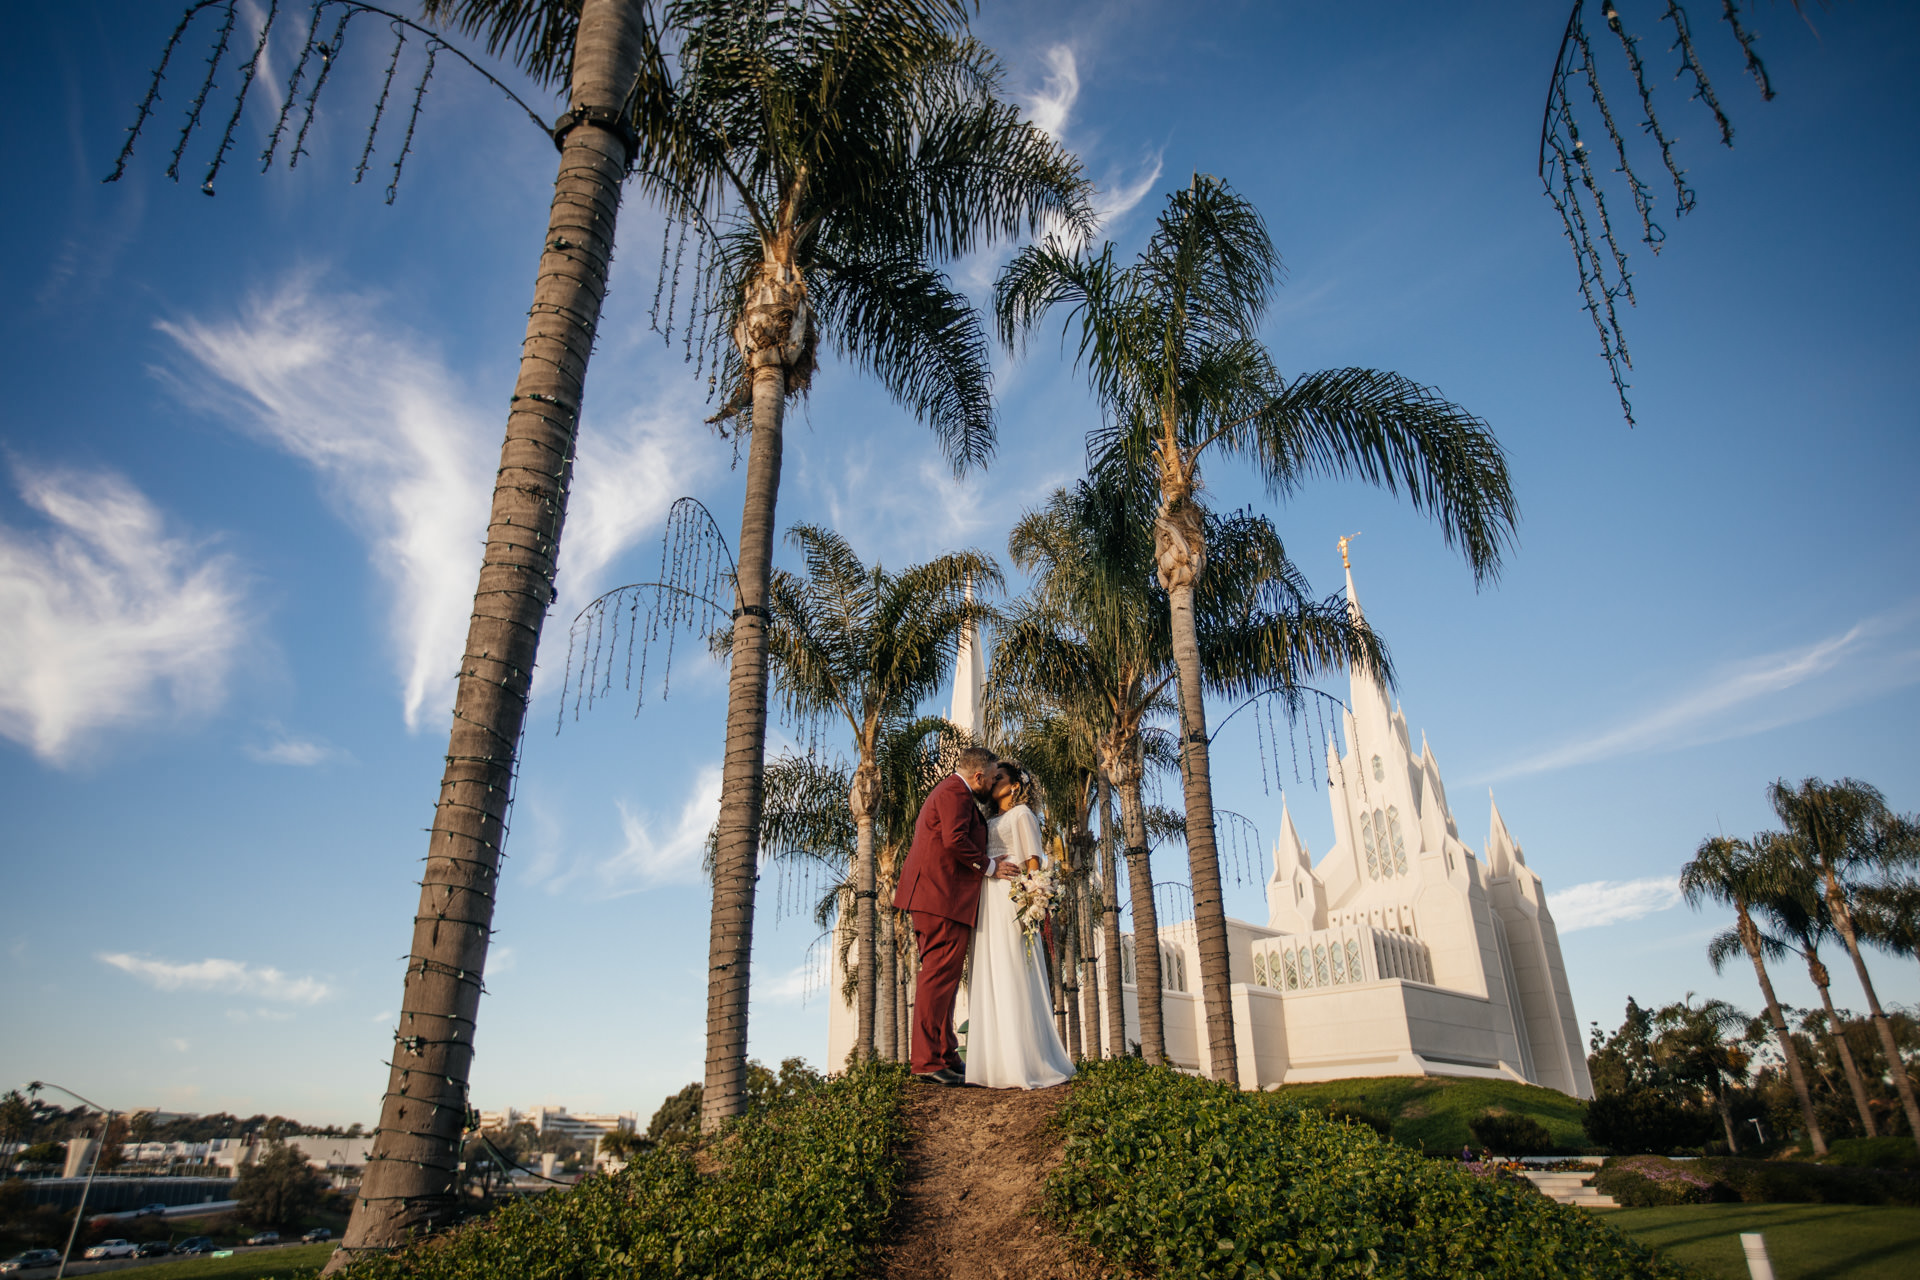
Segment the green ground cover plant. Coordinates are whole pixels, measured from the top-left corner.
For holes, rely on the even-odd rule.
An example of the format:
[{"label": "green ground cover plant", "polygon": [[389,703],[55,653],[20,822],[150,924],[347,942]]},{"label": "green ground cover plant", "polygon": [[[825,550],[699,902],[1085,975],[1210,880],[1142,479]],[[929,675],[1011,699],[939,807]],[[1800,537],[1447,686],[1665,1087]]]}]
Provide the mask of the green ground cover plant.
[{"label": "green ground cover plant", "polygon": [[1763,1233],[1777,1280],[1834,1280],[1909,1280],[1920,1273],[1920,1209],[1886,1206],[1713,1204],[1607,1211],[1605,1222],[1657,1250],[1664,1260],[1684,1266],[1711,1280],[1748,1280],[1739,1239],[1741,1232]]},{"label": "green ground cover plant", "polygon": [[1920,1207],[1920,1177],[1901,1171],[1793,1161],[1768,1161],[1721,1157],[1677,1161],[1658,1156],[1642,1155],[1609,1159],[1595,1176],[1592,1184],[1625,1207],[1654,1207],[1725,1202],[1764,1203],[1813,1203]]},{"label": "green ground cover plant", "polygon": [[500,1280],[504,1277],[538,1277],[542,1280],[608,1280],[638,1276],[757,1280],[796,1277],[829,1280],[862,1276],[892,1211],[900,1174],[897,1151],[906,1134],[900,1117],[907,1072],[897,1065],[875,1064],[833,1080],[808,1084],[768,1111],[745,1115],[702,1152],[670,1144],[636,1158],[622,1173],[588,1178],[572,1190],[533,1197],[389,1257],[363,1260],[341,1273],[355,1280]]},{"label": "green ground cover plant", "polygon": [[1064,1162],[1047,1183],[1048,1211],[1082,1242],[1123,1271],[1174,1280],[1322,1277],[1478,1277],[1484,1279],[1679,1277],[1644,1248],[1579,1210],[1553,1203],[1518,1178],[1475,1174],[1379,1137],[1368,1126],[1340,1122],[1284,1093],[1249,1093],[1127,1059],[1085,1064],[1058,1116],[1065,1135]]},{"label": "green ground cover plant", "polygon": [[314,1275],[332,1253],[334,1243],[296,1245],[246,1251],[227,1258],[203,1256],[149,1265],[136,1269],[140,1280],[303,1280]]},{"label": "green ground cover plant", "polygon": [[1395,1141],[1436,1154],[1455,1154],[1470,1144],[1478,1150],[1470,1128],[1472,1121],[1490,1111],[1530,1118],[1546,1130],[1556,1150],[1575,1152],[1592,1147],[1583,1127],[1586,1103],[1554,1090],[1502,1080],[1436,1077],[1377,1077],[1281,1087],[1275,1094],[1300,1106],[1322,1110],[1345,1107],[1384,1116],[1390,1120]]}]

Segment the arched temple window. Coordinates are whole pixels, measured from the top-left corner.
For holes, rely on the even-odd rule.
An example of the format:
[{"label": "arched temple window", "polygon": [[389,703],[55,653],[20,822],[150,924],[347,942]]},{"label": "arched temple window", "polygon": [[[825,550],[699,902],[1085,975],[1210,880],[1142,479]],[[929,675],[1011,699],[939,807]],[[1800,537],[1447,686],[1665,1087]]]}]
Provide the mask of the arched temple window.
[{"label": "arched temple window", "polygon": [[1408,874],[1408,863],[1396,807],[1390,806],[1387,811],[1389,833],[1396,872],[1403,876]]}]

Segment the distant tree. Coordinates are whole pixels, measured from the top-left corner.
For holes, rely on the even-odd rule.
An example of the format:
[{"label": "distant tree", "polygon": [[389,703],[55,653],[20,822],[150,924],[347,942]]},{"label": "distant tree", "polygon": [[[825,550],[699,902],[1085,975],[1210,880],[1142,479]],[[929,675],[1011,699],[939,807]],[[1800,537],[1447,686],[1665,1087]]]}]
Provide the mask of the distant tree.
[{"label": "distant tree", "polygon": [[656,1111],[649,1123],[646,1138],[661,1145],[691,1142],[698,1137],[703,1084],[694,1081],[668,1097]]},{"label": "distant tree", "polygon": [[1700,842],[1693,859],[1683,865],[1678,881],[1686,901],[1697,910],[1703,902],[1712,901],[1734,908],[1736,925],[1708,942],[1708,958],[1717,973],[1731,956],[1744,952],[1752,964],[1815,1154],[1825,1156],[1828,1147],[1814,1108],[1805,1072],[1782,1012],[1765,963],[1766,937],[1752,917],[1753,904],[1764,896],[1769,886],[1760,873],[1753,843],[1716,835]]},{"label": "distant tree", "polygon": [[20,1152],[17,1158],[18,1163],[30,1165],[57,1165],[64,1161],[64,1148],[61,1143],[50,1141],[42,1141],[28,1146]]},{"label": "distant tree", "polygon": [[1751,1021],[1750,1017],[1722,1000],[1706,999],[1694,1004],[1692,992],[1682,1001],[1665,1006],[1653,1015],[1653,1024],[1660,1030],[1651,1047],[1655,1061],[1666,1067],[1675,1082],[1702,1090],[1721,1119],[1730,1154],[1740,1149],[1732,1113],[1731,1094],[1746,1077],[1750,1059],[1742,1046],[1740,1033]]},{"label": "distant tree", "polygon": [[34,1116],[31,1108],[19,1090],[8,1090],[0,1099],[0,1144],[24,1142],[31,1131]]},{"label": "distant tree", "polygon": [[270,1145],[266,1153],[242,1169],[234,1193],[244,1215],[254,1223],[279,1226],[293,1225],[320,1203],[326,1189],[324,1180],[298,1149],[277,1142]]},{"label": "distant tree", "polygon": [[1796,850],[1818,882],[1833,927],[1849,953],[1885,1052],[1887,1070],[1898,1093],[1913,1141],[1920,1147],[1920,1108],[1897,1043],[1897,1037],[1881,1005],[1863,957],[1853,919],[1852,900],[1861,885],[1890,866],[1906,860],[1920,836],[1914,819],[1892,813],[1878,789],[1850,777],[1828,782],[1809,777],[1794,787],[1781,778],[1769,787],[1769,798]]}]

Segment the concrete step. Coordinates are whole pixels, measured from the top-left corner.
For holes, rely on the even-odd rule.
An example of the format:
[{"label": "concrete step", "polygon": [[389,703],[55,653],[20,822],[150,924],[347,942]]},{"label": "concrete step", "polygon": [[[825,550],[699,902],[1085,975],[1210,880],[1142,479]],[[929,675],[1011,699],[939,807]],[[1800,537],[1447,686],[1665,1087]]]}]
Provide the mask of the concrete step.
[{"label": "concrete step", "polygon": [[1541,1172],[1527,1171],[1523,1175],[1550,1198],[1560,1203],[1574,1205],[1585,1208],[1616,1208],[1619,1204],[1612,1198],[1585,1183],[1593,1174],[1584,1172]]}]

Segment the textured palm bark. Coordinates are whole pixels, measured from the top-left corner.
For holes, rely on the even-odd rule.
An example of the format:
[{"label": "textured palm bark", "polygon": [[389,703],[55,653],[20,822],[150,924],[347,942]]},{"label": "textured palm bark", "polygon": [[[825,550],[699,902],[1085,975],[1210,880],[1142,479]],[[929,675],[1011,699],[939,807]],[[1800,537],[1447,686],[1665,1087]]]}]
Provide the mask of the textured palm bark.
[{"label": "textured palm bark", "polygon": [[856,822],[855,915],[857,982],[857,1027],[855,1048],[858,1061],[866,1062],[874,1059],[877,1035],[878,963],[876,943],[876,874],[874,844],[874,812],[878,790],[876,771],[871,763],[865,760],[856,768],[849,801]]},{"label": "textured palm bark", "polygon": [[1164,1024],[1162,1002],[1162,973],[1143,798],[1141,793],[1142,769],[1139,738],[1132,734],[1119,749],[1104,753],[1103,766],[1119,791],[1122,827],[1127,859],[1130,903],[1133,915],[1137,1007],[1139,1019],[1141,1055],[1147,1062],[1158,1065],[1165,1062]]},{"label": "textured palm bark", "polygon": [[701,1121],[702,1133],[711,1134],[744,1108],[745,1055],[759,829],[762,809],[768,678],[766,622],[766,606],[781,456],[786,387],[783,368],[776,364],[753,369],[753,418],[739,552],[727,722],[710,928],[707,1045]]},{"label": "textured palm bark", "polygon": [[750,968],[768,704],[767,602],[783,447],[784,410],[788,396],[811,370],[815,336],[805,283],[782,257],[792,245],[774,246],[743,292],[743,308],[733,335],[751,382],[751,434],[736,575],[736,596],[725,749],[710,928],[707,1047],[700,1130],[709,1135],[744,1109]]},{"label": "textured palm bark", "polygon": [[1819,991],[1827,1017],[1827,1025],[1851,1092],[1866,1136],[1879,1136],[1857,1064],[1852,1054],[1830,995],[1830,973],[1809,944],[1806,954],[1810,977]]},{"label": "textured palm bark", "polygon": [[1790,1081],[1795,1091],[1815,1154],[1820,1157],[1827,1153],[1826,1139],[1818,1124],[1805,1074],[1790,1036],[1762,956],[1759,930],[1752,920],[1745,903],[1736,901],[1738,935],[1754,966],[1767,1008],[1770,1020],[1783,1053]]},{"label": "textured palm bark", "polygon": [[1889,1023],[1882,1009],[1860,950],[1849,907],[1831,865],[1823,868],[1826,898],[1832,920],[1850,955],[1881,1041],[1889,1072],[1903,1106],[1914,1143],[1920,1149],[1920,1106],[1916,1105],[1915,1094]]},{"label": "textured palm bark", "polygon": [[1107,1056],[1116,1060],[1126,1055],[1124,1028],[1124,994],[1121,981],[1118,872],[1115,854],[1112,808],[1113,804],[1112,783],[1104,769],[1098,779],[1101,830],[1100,849],[1102,896],[1100,907],[1100,924],[1102,947],[1108,965],[1107,979],[1103,986]]},{"label": "textured palm bark", "polygon": [[1084,823],[1079,834],[1079,873],[1075,898],[1075,920],[1079,962],[1076,978],[1080,1036],[1079,1053],[1088,1058],[1101,1057],[1098,1016],[1101,1005],[1101,989],[1095,955],[1094,881],[1098,871],[1094,839]]},{"label": "textured palm bark", "polygon": [[1204,532],[1199,511],[1191,499],[1177,493],[1162,503],[1155,527],[1158,576],[1170,599],[1172,647],[1177,673],[1185,818],[1196,936],[1212,1078],[1238,1084],[1238,1061],[1230,993],[1229,951],[1215,834],[1206,723],[1193,593],[1205,565]]},{"label": "textured palm bark", "polygon": [[[605,292],[627,155],[622,137],[596,122],[581,122],[565,136],[490,512],[486,544],[455,694],[452,725],[414,924],[387,1087],[363,1184],[343,1240],[325,1268],[334,1272],[358,1254],[384,1252],[449,1223],[459,1210],[457,1186],[460,1143],[466,1126],[474,1034],[517,754],[542,625],[551,602],[587,367]],[[587,0],[580,15],[569,107],[620,108],[640,67],[643,7],[632,0]]]},{"label": "textured palm bark", "polygon": [[[895,912],[889,907],[876,907],[876,950],[878,971],[876,975],[876,1056],[883,1061],[897,1061],[896,1022],[895,1004],[897,987],[897,949]],[[884,896],[889,892],[883,882],[877,892]]]}]

